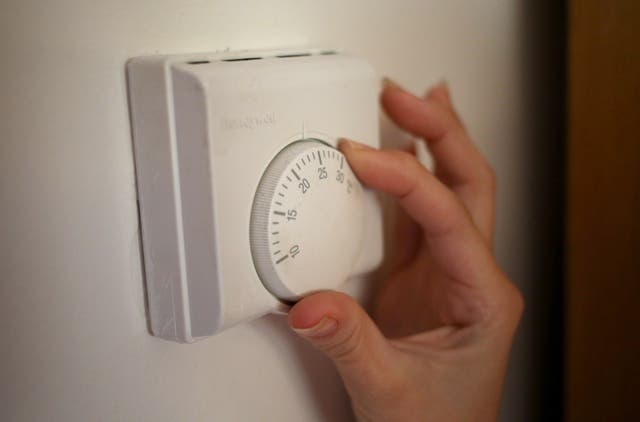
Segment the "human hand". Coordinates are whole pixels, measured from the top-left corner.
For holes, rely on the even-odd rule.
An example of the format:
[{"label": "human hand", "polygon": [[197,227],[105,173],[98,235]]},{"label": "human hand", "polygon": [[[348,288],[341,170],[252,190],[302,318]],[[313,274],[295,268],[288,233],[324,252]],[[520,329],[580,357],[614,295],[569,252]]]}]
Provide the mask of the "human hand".
[{"label": "human hand", "polygon": [[435,161],[434,174],[427,170],[408,152],[397,150],[377,150],[349,141],[342,142],[340,147],[361,183],[396,197],[405,215],[397,227],[393,273],[378,292],[373,310],[375,323],[353,299],[338,292],[320,292],[302,299],[289,311],[289,324],[299,334],[333,360],[344,382],[356,416],[359,421],[486,421],[496,419],[511,342],[523,309],[522,295],[500,270],[492,254],[494,179],[492,170],[473,144],[453,107],[447,87],[442,84],[432,88],[424,98],[416,97],[387,80],[381,96],[382,106],[393,121],[407,131],[426,140]]}]

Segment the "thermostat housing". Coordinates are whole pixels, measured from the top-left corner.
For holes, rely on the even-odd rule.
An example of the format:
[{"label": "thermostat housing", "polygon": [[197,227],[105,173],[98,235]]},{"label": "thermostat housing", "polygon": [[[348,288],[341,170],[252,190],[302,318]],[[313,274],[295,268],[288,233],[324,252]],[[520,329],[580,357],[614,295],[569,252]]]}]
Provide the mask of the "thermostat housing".
[{"label": "thermostat housing", "polygon": [[[377,108],[378,80],[366,61],[339,53],[308,49],[140,57],[129,60],[127,70],[148,307],[151,330],[154,335],[177,342],[190,342],[208,336],[242,321],[287,308],[288,303],[266,289],[256,270],[250,244],[250,227],[253,203],[264,172],[280,151],[295,142],[309,139],[334,148],[340,137],[352,138],[375,147],[379,146]],[[364,189],[362,198],[362,238],[359,251],[346,278],[364,274],[374,269],[382,260],[382,222],[380,206],[374,193]],[[340,245],[331,244],[331,230],[327,230],[326,260],[330,266],[331,254],[340,253]]]}]

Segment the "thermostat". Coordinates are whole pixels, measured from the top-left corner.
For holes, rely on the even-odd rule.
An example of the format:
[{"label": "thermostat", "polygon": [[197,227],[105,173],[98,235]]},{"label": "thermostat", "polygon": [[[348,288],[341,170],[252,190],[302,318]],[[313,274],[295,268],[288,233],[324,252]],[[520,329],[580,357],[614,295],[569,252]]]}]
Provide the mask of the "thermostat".
[{"label": "thermostat", "polygon": [[140,57],[129,60],[127,70],[147,297],[151,330],[154,335],[177,342],[191,342],[267,313],[282,311],[305,295],[321,290],[339,288],[348,279],[366,274],[378,266],[382,258],[382,211],[376,195],[361,185],[336,145],[340,137],[352,138],[375,147],[379,145],[377,109],[378,80],[366,61],[338,52],[309,49]]}]

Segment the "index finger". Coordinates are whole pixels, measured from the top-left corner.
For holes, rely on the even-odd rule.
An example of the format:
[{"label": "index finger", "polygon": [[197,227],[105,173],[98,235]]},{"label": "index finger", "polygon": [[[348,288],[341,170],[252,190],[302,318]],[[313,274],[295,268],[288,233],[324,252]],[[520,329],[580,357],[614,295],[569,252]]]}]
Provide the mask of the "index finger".
[{"label": "index finger", "polygon": [[432,256],[447,275],[463,283],[481,285],[492,282],[496,268],[491,254],[481,236],[464,207],[452,192],[418,162],[413,155],[399,150],[378,150],[348,141],[340,143],[340,148],[345,155],[354,172],[365,185],[394,196],[407,214],[419,224],[423,231]]}]

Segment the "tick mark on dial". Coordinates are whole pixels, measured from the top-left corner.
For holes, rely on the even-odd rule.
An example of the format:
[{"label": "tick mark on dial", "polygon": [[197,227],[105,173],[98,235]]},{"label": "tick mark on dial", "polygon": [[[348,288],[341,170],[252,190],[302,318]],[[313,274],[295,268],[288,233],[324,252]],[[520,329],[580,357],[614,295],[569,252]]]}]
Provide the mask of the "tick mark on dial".
[{"label": "tick mark on dial", "polygon": [[277,194],[282,197],[286,196],[280,192]]},{"label": "tick mark on dial", "polygon": [[276,261],[276,264],[278,264],[285,260],[285,259],[289,257],[288,253],[287,255],[285,255]]},{"label": "tick mark on dial", "polygon": [[274,211],[273,213],[276,215],[285,216],[286,214],[284,212],[280,211]]},{"label": "tick mark on dial", "polygon": [[280,243],[280,241],[276,241],[271,244],[274,246]]},{"label": "tick mark on dial", "polygon": [[272,222],[273,225],[277,225],[280,223],[277,221]]},{"label": "tick mark on dial", "polygon": [[306,156],[308,162],[310,162],[311,161],[308,154]]},{"label": "tick mark on dial", "polygon": [[296,165],[299,171],[300,169],[301,171],[301,168],[299,164],[297,162]]},{"label": "tick mark on dial", "polygon": [[288,189],[288,186],[284,184],[281,185],[286,189]]},{"label": "tick mark on dial", "polygon": [[281,206],[283,204],[281,202],[277,201],[274,203]]},{"label": "tick mark on dial", "polygon": [[291,169],[291,171],[293,174],[297,179],[298,180],[300,180],[300,178],[297,173],[296,173],[294,169]]},{"label": "tick mark on dial", "polygon": [[289,182],[290,182],[293,180],[287,175],[286,177]]},{"label": "tick mark on dial", "polygon": [[275,251],[273,255],[277,255],[277,254],[281,253],[281,250],[277,250],[279,251]]},{"label": "tick mark on dial", "polygon": [[305,164],[306,166],[304,159],[304,157],[302,157],[301,160],[304,166]]},{"label": "tick mark on dial", "polygon": [[340,167],[341,171],[343,169],[344,157],[345,156],[341,156],[340,159],[341,160],[340,163]]},{"label": "tick mark on dial", "polygon": [[272,235],[278,235],[279,233],[277,230],[276,232],[272,232]]}]

